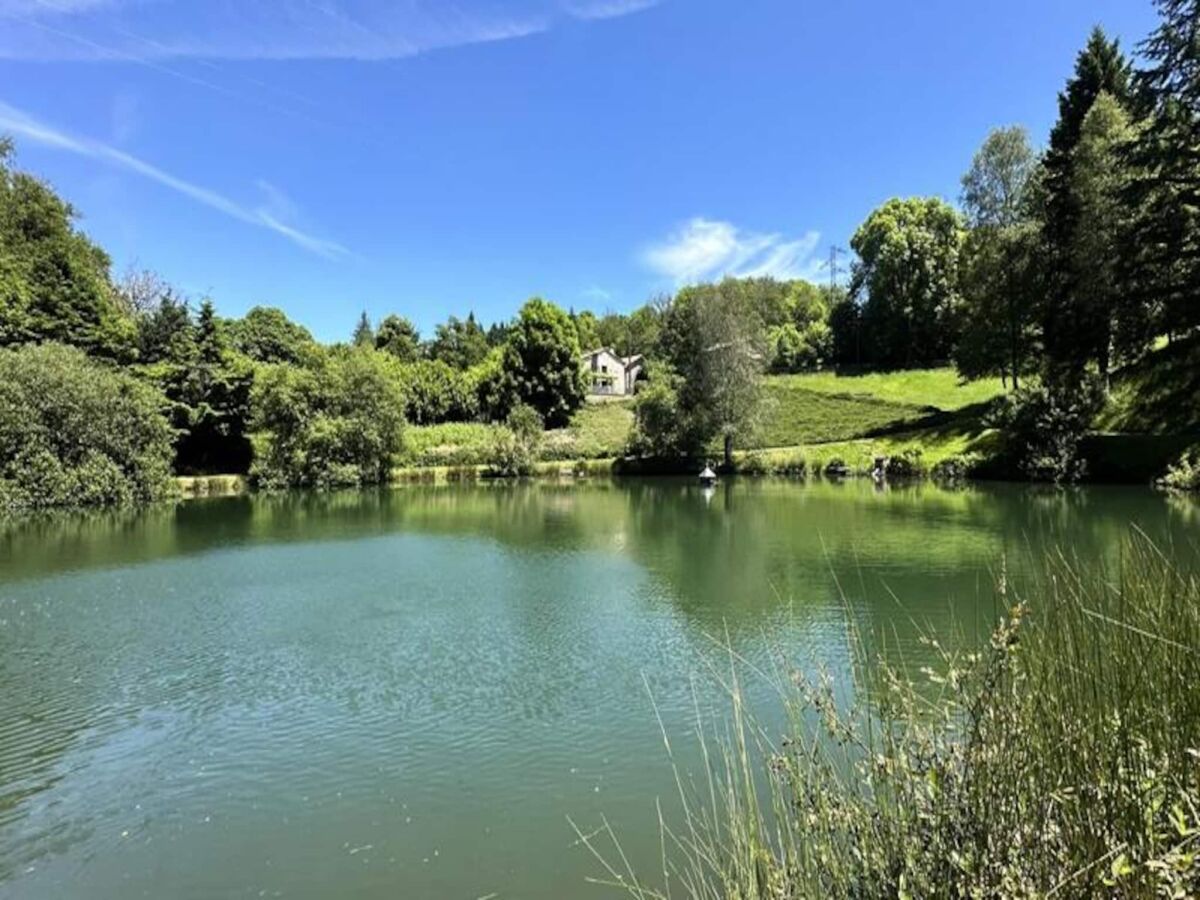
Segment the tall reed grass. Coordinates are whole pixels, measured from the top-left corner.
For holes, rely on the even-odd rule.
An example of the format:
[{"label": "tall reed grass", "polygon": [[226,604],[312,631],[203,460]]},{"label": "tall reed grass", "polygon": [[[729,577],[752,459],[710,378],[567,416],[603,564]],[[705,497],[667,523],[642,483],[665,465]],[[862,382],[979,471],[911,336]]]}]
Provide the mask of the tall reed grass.
[{"label": "tall reed grass", "polygon": [[791,676],[783,693],[790,733],[781,741],[749,713],[741,683],[745,670],[731,657],[725,678],[732,709],[726,725],[702,732],[706,772],[695,781],[676,768],[681,814],[671,822],[661,813],[663,864],[651,888],[625,863],[618,836],[610,827],[579,837],[596,854],[607,882],[637,898],[770,899],[1200,897],[1200,583],[1140,537],[1127,545],[1116,573],[1061,556],[1046,559],[1023,597],[1002,580],[996,591],[1003,617],[984,649],[957,652],[928,639],[938,663],[913,673],[892,664],[859,659],[851,698],[832,678]]}]

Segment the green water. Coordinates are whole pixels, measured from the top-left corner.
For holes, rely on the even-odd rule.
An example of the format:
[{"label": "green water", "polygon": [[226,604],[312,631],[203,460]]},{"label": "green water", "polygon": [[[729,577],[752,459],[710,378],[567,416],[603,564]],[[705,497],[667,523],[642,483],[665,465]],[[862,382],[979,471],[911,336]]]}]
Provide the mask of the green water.
[{"label": "green water", "polygon": [[889,642],[919,664],[919,626],[972,639],[987,628],[995,609],[990,587],[1003,559],[1009,581],[1020,587],[1029,552],[1065,545],[1094,567],[1119,565],[1121,542],[1134,524],[1178,555],[1193,559],[1200,509],[1141,490],[1094,490],[1060,494],[1005,487],[946,493],[930,487],[880,491],[867,483],[807,486],[765,481],[722,485],[711,495],[683,482],[475,488],[411,488],[382,493],[200,501],[134,514],[46,519],[0,530],[0,895],[9,898],[201,898],[220,897],[553,898],[610,895],[585,879],[602,873],[572,834],[567,816],[586,829],[610,821],[636,865],[653,875],[658,850],[654,800],[670,795],[671,777],[650,699],[652,695],[687,767],[696,761],[688,737],[695,706],[721,708],[709,670],[724,639],[750,664],[824,665],[844,680],[849,670],[848,617],[879,647]]}]

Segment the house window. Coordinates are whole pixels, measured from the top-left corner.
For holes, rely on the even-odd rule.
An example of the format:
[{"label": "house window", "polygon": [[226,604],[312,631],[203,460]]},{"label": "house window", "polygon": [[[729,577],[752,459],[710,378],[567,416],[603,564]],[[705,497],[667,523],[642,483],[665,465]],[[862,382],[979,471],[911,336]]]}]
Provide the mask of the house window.
[{"label": "house window", "polygon": [[608,374],[608,365],[604,365],[601,368],[602,373]]}]

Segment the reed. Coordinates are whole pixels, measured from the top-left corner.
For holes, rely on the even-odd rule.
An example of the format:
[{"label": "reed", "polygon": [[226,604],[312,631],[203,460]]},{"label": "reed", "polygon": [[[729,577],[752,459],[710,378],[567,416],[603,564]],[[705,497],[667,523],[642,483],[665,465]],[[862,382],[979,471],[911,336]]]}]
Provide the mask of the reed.
[{"label": "reed", "polygon": [[580,837],[603,865],[603,880],[638,898],[737,898],[985,898],[1200,897],[1200,583],[1140,537],[1127,544],[1115,571],[1102,571],[1061,554],[1043,561],[1024,597],[1001,580],[996,594],[1003,616],[983,649],[955,651],[927,638],[939,662],[916,673],[886,661],[858,660],[852,692],[827,677],[790,676],[781,691],[790,726],[787,740],[773,739],[748,710],[737,660],[731,656],[723,678],[732,706],[727,723],[701,729],[706,770],[697,783],[676,770],[681,816],[662,823],[663,866],[653,887],[623,865],[618,836],[609,828]]}]

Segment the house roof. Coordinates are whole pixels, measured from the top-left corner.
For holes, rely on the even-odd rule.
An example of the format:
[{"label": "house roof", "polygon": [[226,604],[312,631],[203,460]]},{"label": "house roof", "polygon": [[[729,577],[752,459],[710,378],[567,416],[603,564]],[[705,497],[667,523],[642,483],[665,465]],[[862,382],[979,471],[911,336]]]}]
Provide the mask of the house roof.
[{"label": "house roof", "polygon": [[602,353],[607,353],[623,363],[624,365],[629,366],[644,360],[644,355],[638,354],[628,357],[621,357],[612,347],[602,347],[597,349],[585,352],[581,354],[583,358],[590,358]]}]

